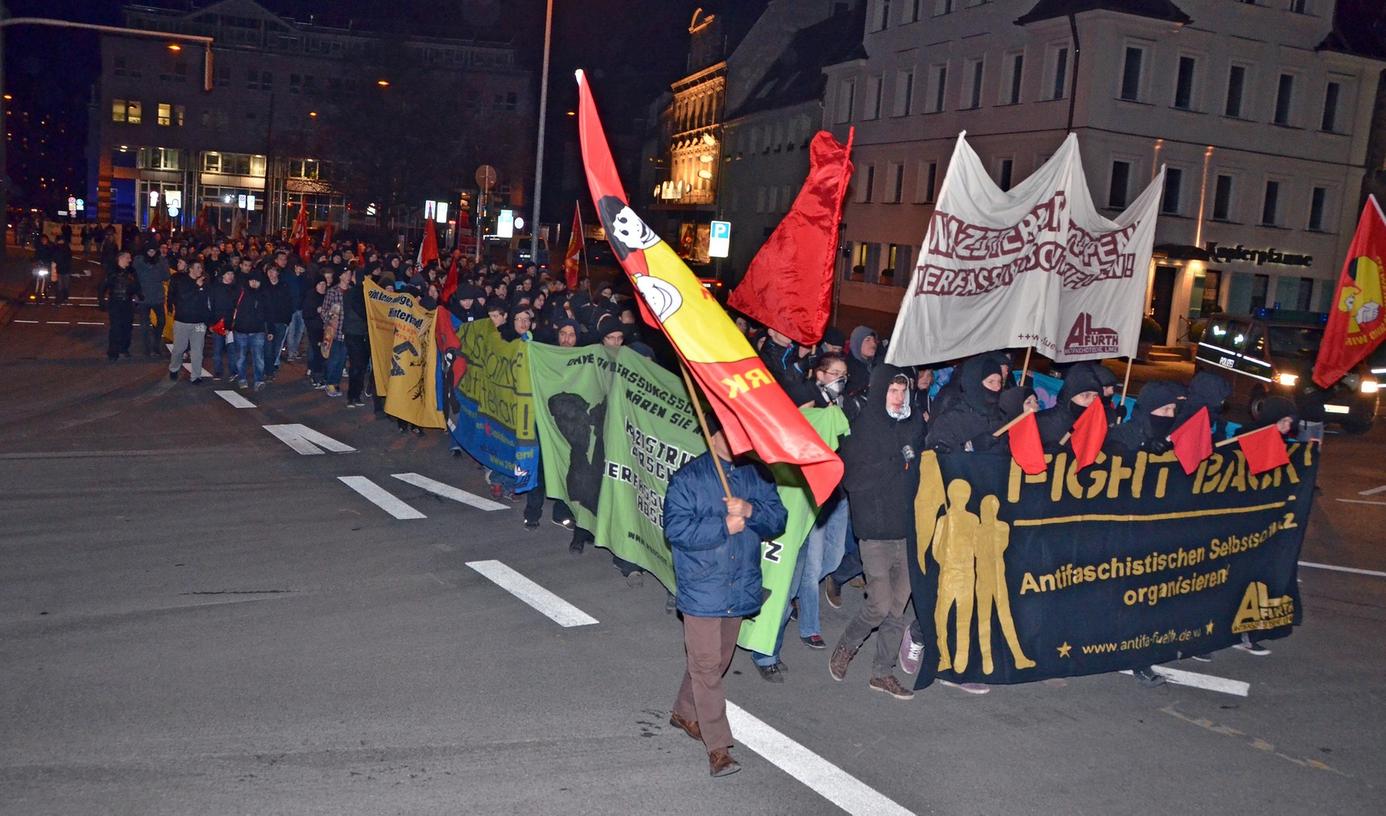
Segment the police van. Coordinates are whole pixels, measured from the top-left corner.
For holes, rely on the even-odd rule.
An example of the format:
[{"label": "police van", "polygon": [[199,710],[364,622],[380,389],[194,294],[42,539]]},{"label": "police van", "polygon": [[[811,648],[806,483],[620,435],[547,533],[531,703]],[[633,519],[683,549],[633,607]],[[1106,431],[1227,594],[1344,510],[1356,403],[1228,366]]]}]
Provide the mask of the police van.
[{"label": "police van", "polygon": [[1231,407],[1245,406],[1253,420],[1258,419],[1266,397],[1277,395],[1293,399],[1303,419],[1327,421],[1355,434],[1370,429],[1378,407],[1379,379],[1365,361],[1328,389],[1319,388],[1312,380],[1311,374],[1327,320],[1326,314],[1260,308],[1250,316],[1219,314],[1210,317],[1198,342],[1195,364],[1198,371],[1211,371],[1224,377],[1232,387]]}]

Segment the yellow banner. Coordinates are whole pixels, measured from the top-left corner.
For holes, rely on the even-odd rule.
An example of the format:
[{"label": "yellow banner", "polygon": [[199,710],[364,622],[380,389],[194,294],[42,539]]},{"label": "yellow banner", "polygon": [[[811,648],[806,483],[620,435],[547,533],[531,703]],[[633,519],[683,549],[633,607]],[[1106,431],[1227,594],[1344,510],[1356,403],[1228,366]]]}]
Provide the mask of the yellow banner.
[{"label": "yellow banner", "polygon": [[368,279],[364,282],[371,353],[377,394],[385,395],[385,413],[421,427],[444,428],[444,417],[438,407],[437,386],[437,355],[435,351],[434,314],[421,306],[412,294],[392,293]]}]

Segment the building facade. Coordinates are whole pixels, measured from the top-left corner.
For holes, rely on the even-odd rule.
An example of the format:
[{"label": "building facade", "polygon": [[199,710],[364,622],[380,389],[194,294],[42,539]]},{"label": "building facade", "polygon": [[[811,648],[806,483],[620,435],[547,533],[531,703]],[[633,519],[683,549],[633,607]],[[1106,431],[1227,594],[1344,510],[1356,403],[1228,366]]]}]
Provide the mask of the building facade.
[{"label": "building facade", "polygon": [[855,175],[845,212],[840,277],[841,304],[893,314],[899,308],[958,133],[963,130],[1002,188],[1020,182],[1048,158],[1070,130],[1077,132],[1093,200],[1108,218],[1117,215],[1165,165],[1167,169],[1148,284],[1147,308],[1171,344],[1186,338],[1190,321],[1217,310],[1243,312],[1261,306],[1324,311],[1358,216],[1381,61],[1334,44],[1334,0],[1266,0],[1231,2],[1155,0],[868,0],[863,54],[828,67],[823,124],[841,137],[856,126]]},{"label": "building facade", "polygon": [[132,5],[124,11],[128,27],[214,37],[212,90],[204,91],[202,46],[187,44],[177,51],[161,40],[102,35],[102,71],[93,103],[88,157],[100,221],[147,225],[156,210],[173,223],[192,227],[200,217],[212,228],[274,231],[291,226],[301,204],[306,204],[315,224],[379,223],[370,201],[350,202],[339,184],[346,166],[320,127],[329,106],[353,95],[389,87],[353,68],[352,56],[387,44],[406,49],[431,71],[455,78],[449,103],[466,107],[482,132],[476,141],[508,144],[504,155],[477,158],[498,168],[500,179],[491,197],[522,207],[533,171],[533,147],[529,140],[486,139],[488,127],[496,133],[528,132],[534,120],[533,77],[518,65],[512,45],[442,37],[402,36],[295,21],[273,14],[251,0],[221,0],[191,11]]}]

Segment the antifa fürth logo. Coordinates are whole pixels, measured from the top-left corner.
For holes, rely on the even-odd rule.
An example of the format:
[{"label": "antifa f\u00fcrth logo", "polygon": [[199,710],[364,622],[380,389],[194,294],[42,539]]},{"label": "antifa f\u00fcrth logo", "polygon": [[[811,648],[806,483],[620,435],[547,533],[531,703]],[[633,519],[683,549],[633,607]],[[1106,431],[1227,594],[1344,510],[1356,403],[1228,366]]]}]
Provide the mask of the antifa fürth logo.
[{"label": "antifa f\u00fcrth logo", "polygon": [[1063,350],[1065,354],[1074,355],[1107,353],[1114,354],[1119,353],[1119,333],[1115,330],[1093,325],[1092,316],[1086,312],[1081,312],[1068,333]]}]

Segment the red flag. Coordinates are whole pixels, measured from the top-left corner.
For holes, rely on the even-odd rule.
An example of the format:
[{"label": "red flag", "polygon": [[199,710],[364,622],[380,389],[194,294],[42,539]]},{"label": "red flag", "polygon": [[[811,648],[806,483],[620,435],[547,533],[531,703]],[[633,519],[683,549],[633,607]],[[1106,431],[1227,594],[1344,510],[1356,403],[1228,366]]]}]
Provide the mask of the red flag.
[{"label": "red flag", "polygon": [[458,268],[460,253],[454,251],[451,264],[444,284],[440,293],[440,302],[446,303],[458,287]]},{"label": "red flag", "polygon": [[1027,475],[1035,475],[1045,472],[1046,466],[1042,441],[1034,412],[1026,412],[1024,416],[1008,429],[1008,441],[1011,454],[1014,460]]},{"label": "red flag", "polygon": [[569,290],[576,290],[579,278],[579,264],[583,243],[583,231],[580,216],[580,210],[575,203],[575,217],[571,235],[564,259],[564,266],[566,285]]},{"label": "red flag", "polygon": [[322,249],[326,252],[330,252],[332,245],[332,241],[335,230],[335,224],[329,222],[324,228],[322,239]]},{"label": "red flag", "polygon": [[1289,463],[1288,452],[1283,438],[1278,429],[1272,425],[1241,435],[1237,440],[1251,472],[1254,476]]},{"label": "red flag", "polygon": [[1209,457],[1213,451],[1210,420],[1206,405],[1183,423],[1170,434],[1170,440],[1173,444],[1174,452],[1186,474],[1191,474],[1197,469],[1198,465]]},{"label": "red flag", "polygon": [[790,210],[752,260],[744,278],[728,299],[728,305],[804,345],[813,345],[820,341],[831,312],[833,275],[842,203],[853,168],[850,158],[852,130],[844,146],[829,133],[821,130],[810,144],[810,171]]},{"label": "red flag", "polygon": [[435,225],[433,218],[426,218],[424,228],[423,235],[417,259],[420,267],[439,259],[439,255]]},{"label": "red flag", "polygon": [[1093,401],[1073,425],[1071,432],[1071,441],[1077,467],[1081,469],[1091,465],[1095,460],[1105,441],[1108,429],[1105,411],[1100,399]]},{"label": "red flag", "polygon": [[1374,196],[1369,196],[1347,254],[1339,278],[1313,372],[1313,381],[1321,387],[1328,388],[1369,355],[1386,339],[1386,311],[1383,307],[1383,291],[1386,287],[1386,218]]},{"label": "red flag", "polygon": [[299,257],[306,263],[308,259],[310,247],[310,241],[308,233],[308,213],[305,200],[300,203],[300,208],[290,232],[289,243],[294,246]]},{"label": "red flag", "polygon": [[640,295],[638,302],[646,321],[661,328],[706,396],[721,422],[728,442],[734,454],[753,449],[765,463],[786,462],[800,467],[817,503],[822,503],[840,480],[843,467],[840,459],[824,442],[780,386],[716,300],[703,287],[677,254],[629,208],[584,72],[578,70],[580,142],[587,179],[598,214],[616,256]]}]

